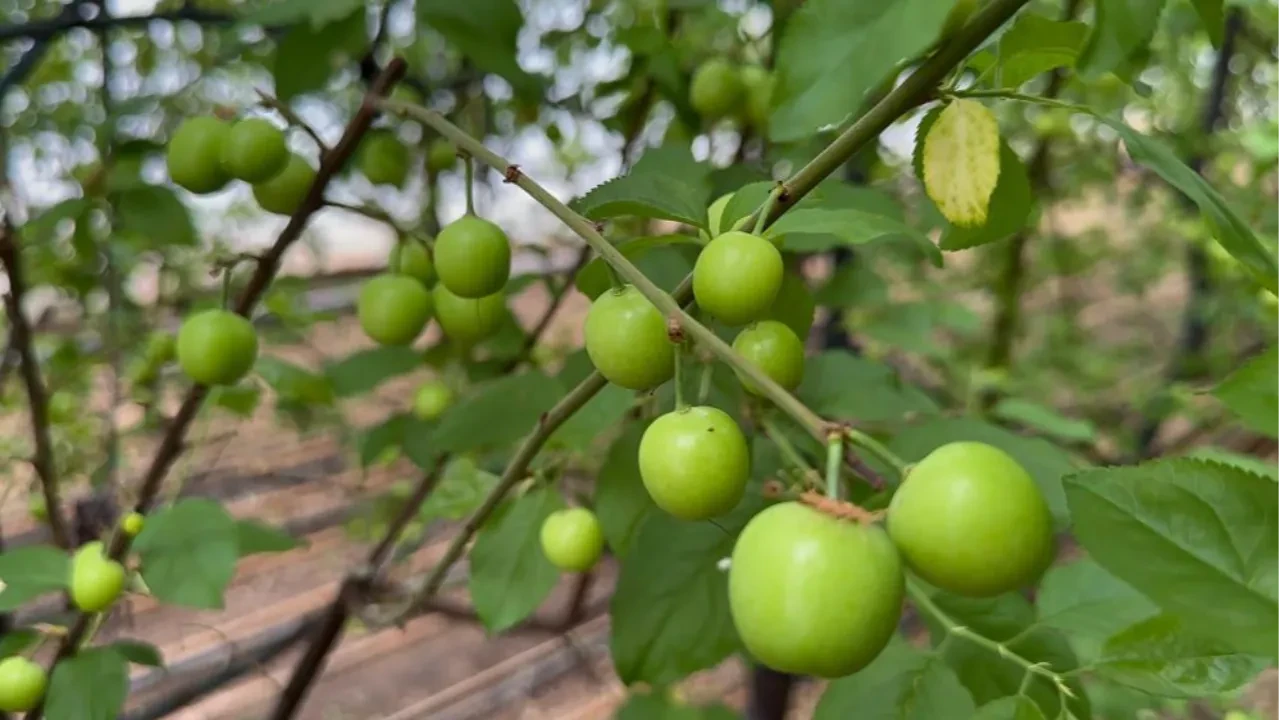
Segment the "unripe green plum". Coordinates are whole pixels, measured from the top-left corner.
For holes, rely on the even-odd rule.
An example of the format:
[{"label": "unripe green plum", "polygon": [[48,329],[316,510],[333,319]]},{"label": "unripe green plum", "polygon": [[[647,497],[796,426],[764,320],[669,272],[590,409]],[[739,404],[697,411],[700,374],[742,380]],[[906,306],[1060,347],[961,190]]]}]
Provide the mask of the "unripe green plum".
[{"label": "unripe green plum", "polygon": [[585,508],[576,507],[558,510],[547,517],[540,530],[540,543],[545,556],[556,567],[567,572],[584,572],[592,568],[598,561],[603,552],[605,542],[601,526],[594,513]]},{"label": "unripe green plum", "polygon": [[457,151],[451,142],[442,138],[437,138],[429,144],[427,156],[427,166],[430,173],[435,174],[449,170],[458,162]]},{"label": "unripe green plum", "polygon": [[397,267],[399,273],[416,279],[429,289],[434,283],[436,278],[434,264],[430,254],[424,244],[410,240],[397,244],[392,250],[392,256],[388,264],[392,267]]},{"label": "unripe green plum", "polygon": [[385,131],[367,133],[360,145],[357,158],[360,171],[373,184],[385,184],[400,187],[406,181],[410,167],[410,155],[408,150],[396,137],[393,133]]},{"label": "unripe green plum", "polygon": [[218,118],[210,116],[198,116],[183,121],[173,134],[166,150],[166,161],[170,177],[173,182],[193,193],[208,194],[221,190],[231,180],[231,176],[223,169],[221,159],[230,131],[230,126]]},{"label": "unripe green plum", "polygon": [[745,96],[745,101],[743,105],[744,114],[748,122],[759,131],[763,131],[767,128],[771,107],[772,97],[775,81],[773,74],[763,67],[756,65],[749,65],[742,68],[741,73]]},{"label": "unripe green plum", "polygon": [[469,347],[489,337],[499,328],[506,313],[505,295],[502,291],[480,298],[463,298],[453,293],[442,283],[437,283],[432,291],[437,321],[446,337],[461,346]]},{"label": "unripe green plum", "polygon": [[437,419],[452,405],[454,398],[453,392],[447,384],[439,380],[431,380],[420,386],[415,396],[413,408],[414,415],[420,419],[428,421]]},{"label": "unripe green plum", "polygon": [[263,182],[282,172],[290,159],[283,131],[264,118],[247,118],[232,125],[224,142],[220,160],[223,170],[232,177],[252,183]]},{"label": "unripe green plum", "polygon": [[690,521],[706,519],[727,513],[734,508],[743,497],[750,470],[750,452],[743,434],[734,419],[717,407],[699,406],[678,409],[659,417],[643,433],[639,449],[639,471],[645,488],[658,507],[677,518]]},{"label": "unripe green plum", "polygon": [[502,291],[509,279],[511,260],[510,242],[504,231],[494,223],[472,215],[465,215],[441,230],[435,242],[434,259],[439,282],[456,295],[466,298],[481,298]]},{"label": "unripe green plum", "polygon": [[[741,331],[733,342],[733,349],[746,360],[760,369],[771,379],[784,389],[790,391],[798,387],[803,378],[804,366],[804,345],[791,329],[780,321],[764,320],[753,324]],[[738,376],[745,389],[754,394],[760,394],[760,389],[744,375],[739,372]]]},{"label": "unripe green plum", "polygon": [[109,558],[102,543],[95,541],[85,545],[78,550],[73,557],[71,567],[70,596],[77,608],[86,613],[101,612],[111,607],[121,595],[125,584],[126,574],[124,567],[118,562]]},{"label": "unripe green plum", "polygon": [[197,384],[213,386],[235,384],[249,372],[258,356],[258,338],[252,324],[242,316],[225,310],[214,309],[204,311],[188,317],[183,323],[177,338],[177,357],[179,365],[185,374]]},{"label": "unripe green plum", "polygon": [[430,320],[432,309],[432,298],[430,293],[416,278],[398,274],[382,274],[367,281],[361,290],[357,303],[357,313],[361,327],[367,336],[382,345],[393,346],[410,345],[421,333]]},{"label": "unripe green plum", "polygon": [[39,704],[47,689],[48,679],[47,673],[41,665],[24,657],[12,656],[0,660],[0,711],[9,712],[25,712],[33,709]]},{"label": "unripe green plum", "polygon": [[291,154],[283,170],[267,180],[253,185],[254,198],[263,209],[269,212],[282,215],[292,215],[306,198],[315,179],[316,172],[305,159],[296,154]]},{"label": "unripe green plum", "polygon": [[703,248],[695,264],[693,279],[694,295],[699,306],[722,322],[731,325],[742,325],[764,317],[777,296],[783,280],[784,266],[781,253],[769,240],[740,231],[730,231],[715,238]]},{"label": "unripe green plum", "polygon": [[737,109],[742,99],[743,90],[741,77],[734,65],[725,58],[713,58],[705,62],[695,70],[690,83],[690,104],[698,114],[708,121],[714,121],[730,115]]},{"label": "unripe green plum", "polygon": [[608,290],[597,297],[588,312],[584,327],[585,348],[594,366],[611,382],[622,387],[639,391],[650,389],[668,381],[674,374],[675,349],[668,337],[666,321],[660,312],[633,286]]}]

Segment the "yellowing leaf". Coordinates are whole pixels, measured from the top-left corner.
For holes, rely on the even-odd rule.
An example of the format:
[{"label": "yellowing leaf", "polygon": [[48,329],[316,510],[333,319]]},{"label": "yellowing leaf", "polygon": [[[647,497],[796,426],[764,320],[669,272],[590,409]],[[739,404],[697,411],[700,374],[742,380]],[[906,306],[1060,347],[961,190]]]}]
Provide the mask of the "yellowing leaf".
[{"label": "yellowing leaf", "polygon": [[996,119],[986,107],[977,101],[961,99],[954,101],[941,112],[924,140],[923,159],[923,175],[926,192],[949,222],[959,227],[978,227],[986,222],[990,200],[996,186],[1000,171],[999,129]]}]

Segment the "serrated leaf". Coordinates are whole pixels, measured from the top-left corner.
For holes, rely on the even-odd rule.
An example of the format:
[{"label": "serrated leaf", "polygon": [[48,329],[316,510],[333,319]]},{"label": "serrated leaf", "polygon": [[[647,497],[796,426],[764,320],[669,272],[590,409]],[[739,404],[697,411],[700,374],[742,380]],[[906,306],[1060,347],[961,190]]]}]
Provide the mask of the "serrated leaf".
[{"label": "serrated leaf", "polygon": [[1123,140],[1130,156],[1137,162],[1153,171],[1197,205],[1211,228],[1218,243],[1250,271],[1259,282],[1273,293],[1277,293],[1277,277],[1280,273],[1275,253],[1241,218],[1203,177],[1180,161],[1173,151],[1157,140],[1143,135],[1122,122],[1104,117],[1099,118],[1117,131]]},{"label": "serrated leaf", "polygon": [[863,104],[866,95],[903,61],[925,50],[936,38],[955,0],[899,0],[892,2],[849,2],[845,0],[808,0],[790,16],[778,47],[776,83],[769,125],[770,138],[778,143],[803,139],[824,126],[842,123]]},{"label": "serrated leaf", "polygon": [[1159,613],[1158,608],[1135,589],[1115,577],[1086,557],[1070,563],[1051,568],[1043,578],[1036,596],[1038,622],[1041,626],[1061,630],[1084,661],[1090,661],[1099,656],[1102,644],[1111,636],[1122,629]]},{"label": "serrated leaf", "polygon": [[958,227],[971,228],[986,225],[989,205],[1001,171],[999,126],[994,116],[980,101],[958,99],[947,105],[939,115],[925,137],[923,152],[923,175],[926,192],[947,220]]},{"label": "serrated leaf", "polygon": [[326,406],[333,404],[335,395],[332,384],[328,378],[296,365],[272,356],[264,355],[259,357],[255,365],[255,370],[262,378],[279,396],[280,400],[305,406],[317,405]]},{"label": "serrated leaf", "polygon": [[[617,249],[633,263],[638,262],[651,251],[659,248],[683,245],[697,245],[701,243],[693,236],[678,234],[668,235],[641,237],[625,241],[616,245]],[[597,256],[581,269],[575,277],[575,284],[578,290],[593,300],[610,287],[611,283],[606,263]]]},{"label": "serrated leaf", "polygon": [[302,94],[322,89],[337,69],[354,61],[364,50],[368,42],[365,9],[360,7],[346,16],[317,28],[309,24],[292,26],[278,42],[271,69],[277,98],[285,103]]},{"label": "serrated leaf", "polygon": [[94,647],[81,650],[74,655],[58,662],[53,669],[46,697],[45,716],[50,720],[115,720],[121,714],[129,689],[128,665],[126,659],[112,647]]},{"label": "serrated leaf", "polygon": [[278,528],[253,520],[244,519],[236,521],[238,556],[244,557],[252,554],[282,552],[305,546],[305,541],[300,540]]},{"label": "serrated leaf", "polygon": [[935,655],[923,652],[896,638],[867,668],[852,675],[831,682],[823,694],[814,714],[814,720],[845,720],[855,717],[868,720],[970,720],[975,710],[973,698],[950,668]]},{"label": "serrated leaf", "polygon": [[53,546],[37,545],[8,550],[0,554],[0,611],[12,610],[29,600],[46,593],[62,590],[67,587],[70,570],[70,560],[66,552]]},{"label": "serrated leaf", "polygon": [[706,223],[702,195],[698,189],[673,176],[635,172],[603,183],[571,203],[574,209],[589,219],[598,220],[627,216],[677,221],[702,228]]},{"label": "serrated leaf", "polygon": [[1235,652],[1229,645],[1211,636],[1194,635],[1184,630],[1184,623],[1175,616],[1164,614],[1147,619],[1123,630],[1110,638],[1104,646],[1101,659],[1092,667],[1107,679],[1156,695],[1191,698],[1217,695],[1233,691],[1255,679],[1270,664],[1266,658]]},{"label": "serrated leaf", "polygon": [[1078,65],[1086,76],[1095,76],[1122,68],[1142,49],[1149,45],[1159,24],[1165,0],[1097,0],[1094,30],[1078,61]]},{"label": "serrated leaf", "polygon": [[964,441],[984,442],[999,448],[1013,456],[1032,476],[1041,490],[1058,526],[1066,526],[1068,516],[1061,478],[1077,468],[1067,453],[1044,439],[1021,436],[999,427],[971,418],[939,418],[905,428],[890,440],[889,445],[892,450],[908,462],[918,461],[934,449],[949,442]]},{"label": "serrated leaf", "polygon": [[477,467],[474,461],[468,458],[459,458],[450,462],[435,489],[419,509],[419,517],[425,521],[436,519],[458,520],[468,515],[482,503],[485,497],[499,480],[498,476]]},{"label": "serrated leaf", "polygon": [[219,503],[203,499],[186,499],[151,515],[132,546],[142,561],[141,575],[152,593],[161,602],[203,609],[222,609],[223,594],[232,577],[239,555],[239,528]]},{"label": "serrated leaf", "polygon": [[338,397],[347,397],[368,393],[386,380],[420,369],[424,364],[420,353],[409,347],[392,347],[388,346],[359,350],[336,362],[327,362],[323,370]]},{"label": "serrated leaf", "polygon": [[1072,475],[1064,483],[1077,538],[1098,564],[1143,593],[1165,611],[1179,616],[1190,629],[1216,635],[1240,652],[1273,655],[1277,644],[1277,495],[1274,481],[1230,466],[1190,459],[1166,459],[1126,468],[1097,469]]},{"label": "serrated leaf", "polygon": [[926,235],[897,219],[859,209],[819,207],[796,209],[785,214],[770,227],[771,232],[782,237],[784,250],[806,253],[826,251],[842,245],[855,246],[876,241],[903,240],[924,251],[934,265],[938,267],[942,266],[942,255]]},{"label": "serrated leaf", "polygon": [[1005,398],[1000,401],[992,411],[995,416],[1004,420],[1020,424],[1044,434],[1053,436],[1063,440],[1078,442],[1090,442],[1096,437],[1096,429],[1091,421],[1067,417],[1052,408],[1020,398]]},{"label": "serrated leaf", "polygon": [[149,241],[149,247],[166,247],[176,245],[188,246],[196,244],[198,237],[189,211],[171,188],[157,185],[141,185],[115,193],[114,200],[117,227],[120,231],[135,234]]},{"label": "serrated leaf", "polygon": [[448,409],[425,441],[433,453],[446,452],[463,452],[486,448],[504,447],[517,441],[528,434],[543,414],[553,406],[565,392],[559,383],[539,372],[531,371],[523,374],[505,377],[483,385],[476,394],[465,398]]},{"label": "serrated leaf", "polygon": [[891,369],[879,363],[841,351],[827,351],[806,359],[804,378],[796,393],[797,397],[817,413],[827,417],[868,422],[899,421],[908,413],[937,413],[937,406],[926,395],[901,381]]},{"label": "serrated leaf", "polygon": [[1186,454],[1185,457],[1209,461],[1234,466],[1251,473],[1264,476],[1274,481],[1280,481],[1280,470],[1275,461],[1265,461],[1253,455],[1246,455],[1221,448],[1207,446],[1194,449]]},{"label": "serrated leaf", "polygon": [[[953,621],[989,639],[1004,644],[1011,650],[1031,662],[1044,663],[1047,668],[1060,674],[1076,670],[1078,662],[1067,641],[1058,631],[1036,624],[1034,610],[1026,599],[1015,593],[984,599],[964,598],[934,590],[930,592],[931,598]],[[940,649],[947,664],[954,669],[961,682],[972,694],[977,704],[982,705],[1007,696],[1021,693],[1032,699],[1042,712],[1049,717],[1060,717],[1061,699],[1055,686],[1043,677],[1034,677],[1024,689],[1025,669],[984,647],[955,638]],[[1066,681],[1075,698],[1068,698],[1066,710],[1078,718],[1092,718],[1086,693],[1075,678]],[[946,632],[934,617],[926,617],[935,646],[942,640]]]},{"label": "serrated leaf", "polygon": [[1074,65],[1088,38],[1089,28],[1085,23],[1074,21],[1057,21],[1027,11],[1018,16],[1008,31],[1000,37],[998,55],[998,83],[1000,87],[1017,88],[1040,74],[1056,68],[1069,68]]},{"label": "serrated leaf", "polygon": [[558,493],[550,489],[540,489],[523,496],[501,509],[479,532],[470,555],[470,593],[475,610],[485,627],[492,633],[498,633],[515,625],[533,613],[555,586],[561,573],[548,561],[542,551],[539,537],[542,524],[551,513],[564,507],[564,502]]},{"label": "serrated leaf", "polygon": [[1045,720],[1045,716],[1037,705],[1027,697],[1019,695],[999,699],[982,706],[973,716],[973,720]]},{"label": "serrated leaf", "polygon": [[717,665],[738,647],[739,641],[729,614],[727,576],[717,564],[731,554],[735,537],[748,520],[761,508],[759,499],[749,497],[738,508],[715,523],[680,521],[663,513],[652,513],[643,523],[631,543],[610,604],[612,623],[611,648],[617,674],[626,685],[643,682],[658,686],[671,684],[694,672]]},{"label": "serrated leaf", "polygon": [[638,453],[640,440],[647,425],[638,423],[629,426],[610,448],[597,475],[594,499],[594,508],[607,542],[616,556],[622,558],[626,556],[645,519],[657,511],[657,507],[646,490],[639,474]]},{"label": "serrated leaf", "polygon": [[1215,396],[1221,401],[1252,430],[1277,438],[1277,419],[1280,414],[1280,392],[1277,388],[1277,379],[1280,375],[1277,362],[1277,349],[1273,347],[1252,358],[1223,380],[1214,391]]},{"label": "serrated leaf", "polygon": [[118,640],[106,647],[116,652],[123,658],[132,663],[152,667],[163,667],[164,663],[161,651],[152,644],[139,641],[127,640]]}]

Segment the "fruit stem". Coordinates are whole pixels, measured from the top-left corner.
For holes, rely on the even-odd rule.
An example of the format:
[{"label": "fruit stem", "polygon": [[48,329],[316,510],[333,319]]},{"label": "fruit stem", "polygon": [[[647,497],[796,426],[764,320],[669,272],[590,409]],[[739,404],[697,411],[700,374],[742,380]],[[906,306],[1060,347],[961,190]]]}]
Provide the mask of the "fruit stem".
[{"label": "fruit stem", "polygon": [[843,457],[843,444],[844,434],[840,429],[828,433],[826,468],[826,496],[833,500],[840,500],[840,482]]},{"label": "fruit stem", "polygon": [[1023,668],[1026,673],[1040,676],[1052,684],[1059,695],[1065,708],[1065,698],[1076,698],[1075,693],[1066,684],[1064,676],[1052,671],[1047,663],[1030,661],[1012,650],[1008,644],[995,641],[960,624],[937,605],[915,579],[908,575],[906,579],[907,592],[912,601],[922,610],[933,616],[942,626],[947,635],[966,640],[993,653]]},{"label": "fruit stem", "polygon": [[225,310],[229,308],[231,301],[231,281],[233,265],[223,268],[221,288],[221,308]]},{"label": "fruit stem", "polygon": [[474,182],[474,160],[471,154],[468,153],[465,157],[465,193],[466,215],[475,215],[473,186]]},{"label": "fruit stem", "polygon": [[684,358],[684,343],[676,343],[676,349],[673,355],[674,371],[673,380],[675,399],[675,409],[678,411],[687,409],[688,405],[685,401],[684,394],[683,372]]},{"label": "fruit stem", "polygon": [[785,435],[772,417],[766,415],[761,418],[761,424],[766,436],[778,448],[784,459],[804,475],[807,482],[811,483],[816,487],[819,478],[816,470],[812,468],[803,456]]},{"label": "fruit stem", "polygon": [[905,479],[907,463],[884,445],[867,434],[851,427],[844,428],[844,434],[851,444],[864,450],[891,467],[900,480]]},{"label": "fruit stem", "polygon": [[625,286],[625,284],[614,268],[606,262],[604,264],[607,270],[613,290],[622,290]]},{"label": "fruit stem", "polygon": [[780,181],[770,193],[757,215],[752,233],[761,237],[765,229],[766,220],[772,213],[774,206],[786,186]]},{"label": "fruit stem", "polygon": [[713,361],[709,359],[705,359],[701,364],[701,368],[697,398],[697,402],[701,405],[706,404],[709,397],[714,368]]}]

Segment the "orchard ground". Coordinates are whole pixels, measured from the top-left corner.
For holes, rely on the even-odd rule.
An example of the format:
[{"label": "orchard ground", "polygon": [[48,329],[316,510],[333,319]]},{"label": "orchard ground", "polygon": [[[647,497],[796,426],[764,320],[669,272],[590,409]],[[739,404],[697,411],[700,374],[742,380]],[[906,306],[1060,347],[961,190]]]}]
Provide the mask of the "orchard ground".
[{"label": "orchard ground", "polygon": [[[306,538],[308,546],[285,553],[254,557],[240,564],[223,611],[200,612],[159,604],[139,594],[115,611],[101,632],[104,640],[126,636],[154,643],[162,650],[171,675],[136,667],[130,708],[143,707],[172,687],[218,671],[233,657],[289,632],[299,618],[328,604],[337,584],[368,543],[344,530],[344,521],[361,503],[414,476],[414,467],[403,459],[362,472],[332,433],[301,434],[278,424],[268,397],[247,422],[213,412],[191,434],[191,448],[169,480],[169,492],[216,497],[237,517],[253,517]],[[608,660],[606,601],[617,573],[607,562],[589,590],[586,615],[567,641],[535,625],[493,641],[474,623],[439,613],[412,621],[403,629],[349,632],[301,715],[308,718],[608,718],[626,695]],[[1081,323],[1097,330],[1098,353],[1140,335],[1150,344],[1174,345],[1185,281],[1169,274],[1139,298],[1111,295],[1109,279],[1093,274],[1031,290],[1024,299],[1029,309],[1070,298],[1081,307]],[[200,719],[243,717],[269,708],[298,655],[296,648],[170,717]],[[321,239],[323,253],[299,245],[286,260],[287,273],[311,277],[376,271],[387,250],[380,235],[372,231]],[[337,322],[316,324],[303,344],[265,345],[262,352],[309,368],[372,345],[348,311]],[[1114,242],[1141,235],[1141,219],[1122,217],[1123,208],[1095,201],[1055,210],[1046,220],[1059,234],[1076,235],[1098,227],[1122,228]],[[420,371],[388,381],[371,394],[342,406],[352,427],[370,426],[398,409],[426,375]],[[745,676],[736,660],[691,678],[683,688],[690,700],[723,699],[740,708],[746,699]],[[580,348],[588,299],[573,291],[563,304],[543,339],[548,348]],[[35,542],[43,532],[28,515],[24,493],[13,492],[0,504],[0,524],[13,545]],[[404,574],[424,571],[439,557],[454,527],[431,527],[408,562],[396,569]],[[528,328],[542,315],[549,300],[544,286],[535,283],[512,300],[513,314]],[[517,254],[514,274],[563,269],[577,252],[571,248],[556,248],[549,261],[529,252]],[[1267,718],[1276,718],[1275,678],[1263,677],[1246,695],[1248,705]],[[327,307],[349,305],[359,284],[348,279],[311,292],[312,302]],[[125,444],[124,474],[134,476],[151,455],[156,439],[131,436]],[[555,624],[567,606],[576,581],[567,575],[534,624]],[[805,685],[791,717],[808,717],[821,687]],[[0,432],[26,434],[26,414],[0,418]],[[985,322],[988,310],[983,292],[963,297],[964,304]],[[972,273],[971,254],[952,255],[945,273]],[[125,405],[116,411],[123,430],[139,421],[140,408]],[[816,280],[831,272],[822,261],[811,261],[805,271]],[[90,407],[101,412],[108,396],[102,381]],[[1134,375],[1119,382],[1143,385],[1155,378]],[[433,326],[418,345],[434,343],[439,331]],[[145,276],[134,286],[139,297],[147,297]],[[454,589],[445,598],[459,604],[465,596]],[[1165,432],[1175,436],[1183,430],[1171,422]],[[74,329],[74,317],[54,324]],[[1076,399],[1064,394],[1059,401],[1068,406]],[[908,377],[922,369],[901,367]],[[31,478],[18,475],[18,488]],[[54,609],[40,604],[33,613]]]}]

